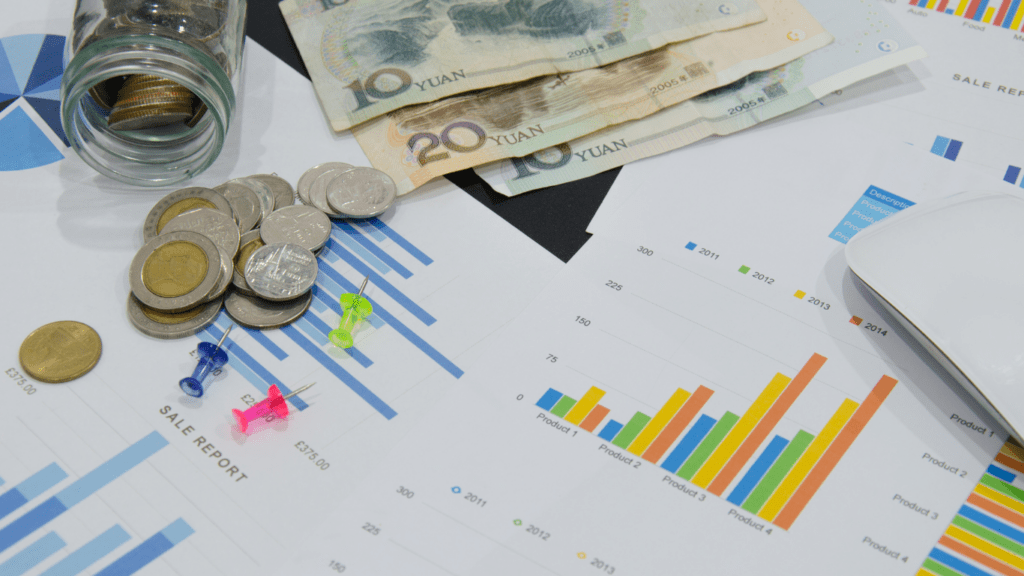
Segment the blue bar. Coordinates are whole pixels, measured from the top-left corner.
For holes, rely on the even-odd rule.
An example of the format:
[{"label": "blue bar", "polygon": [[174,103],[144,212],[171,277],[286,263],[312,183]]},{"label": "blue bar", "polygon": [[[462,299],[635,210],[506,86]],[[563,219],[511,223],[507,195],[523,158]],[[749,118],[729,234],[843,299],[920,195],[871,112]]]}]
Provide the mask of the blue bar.
[{"label": "blue bar", "polygon": [[80,548],[73,552],[41,574],[40,576],[76,576],[96,562],[130,539],[129,535],[120,525],[115,525]]},{"label": "blue bar", "polygon": [[548,389],[548,390],[540,399],[535,405],[547,411],[548,411],[562,398],[563,394],[551,388]]},{"label": "blue bar", "polygon": [[685,461],[713,427],[717,420],[706,415],[701,416],[663,463],[661,467],[675,474]]},{"label": "blue bar", "polygon": [[412,272],[391,256],[370,239],[365,236],[357,229],[342,221],[334,220],[335,226],[352,239],[360,244],[374,256],[399,273],[403,278],[407,279],[412,276]]},{"label": "blue bar", "polygon": [[15,510],[65,479],[67,475],[56,463],[52,463],[29,477],[0,496],[0,520]]},{"label": "blue bar", "polygon": [[[337,283],[321,271],[318,275],[317,281],[325,286],[323,287],[314,285],[312,292],[315,299],[318,299],[325,304],[339,316],[339,319],[343,314],[340,306],[339,299],[340,295],[346,293]],[[374,328],[379,329],[384,326],[384,322],[374,313],[366,319]]]},{"label": "blue bar", "polygon": [[973,20],[977,21],[981,21],[985,11],[989,3],[989,0],[982,0],[973,19]]},{"label": "blue bar", "polygon": [[950,139],[942,136],[937,136],[935,141],[931,149],[931,153],[941,156],[945,154],[950,142]]},{"label": "blue bar", "polygon": [[37,565],[67,545],[55,532],[51,532],[12,557],[0,565],[0,576],[21,576]]},{"label": "blue bar", "polygon": [[282,332],[298,344],[324,367],[333,374],[361,398],[389,420],[395,417],[398,413],[332,359],[322,350],[306,338],[292,326],[281,327]]},{"label": "blue bar", "polygon": [[611,419],[604,427],[598,435],[598,437],[609,442],[615,437],[624,426],[624,425]]},{"label": "blue bar", "polygon": [[259,343],[278,360],[282,361],[289,357],[287,353],[274,343],[260,330],[241,326],[253,339]]},{"label": "blue bar", "polygon": [[330,309],[327,305],[318,298],[314,297],[311,302],[311,308],[312,308],[319,313],[327,313]]},{"label": "blue bar", "polygon": [[[268,384],[276,384],[284,396],[290,394],[291,390],[269,372],[257,361],[253,358],[241,347],[236,345],[229,337],[225,341],[223,347],[229,351],[229,362],[233,360],[232,355],[243,363]],[[297,409],[301,411],[309,407],[300,397],[295,396],[287,400]],[[221,330],[213,325],[209,325],[206,329],[218,342],[222,335]],[[266,394],[268,390],[265,389],[261,391]]]},{"label": "blue bar", "polygon": [[189,535],[195,532],[182,519],[178,519],[162,531],[154,535],[96,574],[96,576],[128,576],[135,573],[150,563]]},{"label": "blue bar", "polygon": [[[296,324],[302,329],[304,324],[309,330],[303,329],[312,339],[313,335],[310,332],[322,334],[324,338],[324,345],[329,343],[328,333],[332,330],[324,321],[315,315],[308,312],[299,318]],[[354,346],[343,350],[347,353],[358,363],[365,368],[372,366],[374,362]]]},{"label": "blue bar", "polygon": [[388,238],[379,230],[369,223],[361,220],[354,220],[353,222],[359,226],[365,233],[378,242],[385,242]]},{"label": "blue bar", "polygon": [[[463,374],[462,370],[399,321],[382,306],[372,298],[366,297],[374,307],[374,314],[380,317],[404,337],[456,378],[460,378]],[[319,261],[320,271],[332,278],[345,289],[354,293],[358,291],[357,287],[348,282],[340,273]]]},{"label": "blue bar", "polygon": [[434,261],[408,241],[397,232],[375,217],[367,220],[368,223],[379,230],[423,264],[428,266]]},{"label": "blue bar", "polygon": [[958,513],[961,516],[985,527],[1019,543],[1024,544],[1024,532],[1023,532],[988,515],[978,510],[965,505],[961,507]]},{"label": "blue bar", "polygon": [[0,554],[36,530],[122,475],[168,444],[167,440],[155,431],[151,433],[87,474],[0,530]]},{"label": "blue bar", "polygon": [[949,146],[946,151],[944,157],[952,161],[956,161],[957,158],[963,144],[961,141],[955,140],[951,140]]},{"label": "blue bar", "polygon": [[[337,243],[329,242],[325,248],[337,254],[363,276],[369,276],[375,288],[380,289],[426,325],[429,326],[436,322],[436,319],[378,274],[370,269],[367,265]],[[321,268],[331,268],[327,264],[317,261]],[[357,293],[358,289],[353,289],[351,293]]]},{"label": "blue bar", "polygon": [[1008,483],[1012,483],[1016,479],[1016,475],[1010,472],[996,466],[990,463],[986,472]]},{"label": "blue bar", "polygon": [[[359,256],[365,260],[382,274],[389,273],[392,269],[379,258],[372,253],[365,247],[347,234],[340,232],[331,236],[331,242],[338,241],[344,244]],[[329,248],[326,252],[330,253]]]},{"label": "blue bar", "polygon": [[1003,180],[1012,184],[1016,184],[1021,171],[1020,167],[1009,165]]},{"label": "blue bar", "polygon": [[948,8],[945,10],[945,14],[954,14],[954,9],[950,8]]},{"label": "blue bar", "polygon": [[789,440],[776,435],[750,468],[736,487],[730,494],[727,500],[737,506],[741,506],[748,496],[788,444]]},{"label": "blue bar", "polygon": [[967,576],[992,576],[994,575],[967,563],[936,547],[931,552],[929,555],[932,559],[950,568],[958,571]]},{"label": "blue bar", "polygon": [[1013,0],[1008,10],[1005,15],[1003,23],[1002,22],[1001,27],[1008,29],[1011,25],[1014,18],[1018,10],[1021,0]]}]

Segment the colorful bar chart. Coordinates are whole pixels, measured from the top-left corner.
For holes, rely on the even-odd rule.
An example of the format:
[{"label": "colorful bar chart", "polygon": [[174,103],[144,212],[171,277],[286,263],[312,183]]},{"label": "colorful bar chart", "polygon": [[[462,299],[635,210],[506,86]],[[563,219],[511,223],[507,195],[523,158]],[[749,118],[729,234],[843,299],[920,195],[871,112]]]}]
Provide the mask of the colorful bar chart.
[{"label": "colorful bar chart", "polygon": [[[828,359],[814,353],[793,378],[780,373],[773,377],[743,414],[726,411],[720,415],[701,413],[714,391],[700,385],[693,393],[678,388],[653,417],[638,411],[624,423],[610,419],[597,435],[601,439],[653,463],[687,481],[784,529],[788,530],[896,385],[897,380],[883,375],[862,403],[845,399],[816,436],[800,429],[790,440],[772,432]],[[548,389],[536,403],[536,407],[592,433],[611,411],[597,403],[605,396],[605,391],[592,387],[577,400],[555,389]]]},{"label": "colorful bar chart", "polygon": [[1021,0],[960,0],[952,2],[948,0],[910,0],[910,5],[951,15],[1008,29],[1023,30],[1022,25],[1024,18],[1024,8],[1021,4]]},{"label": "colorful bar chart", "polygon": [[937,136],[930,151],[934,154],[943,157],[952,161],[956,161],[963,145],[962,141],[957,140],[941,136]]},{"label": "colorful bar chart", "polygon": [[979,576],[1018,576],[1024,573],[1024,483],[1018,480],[1024,472],[1024,449],[1011,439],[1003,447],[929,555],[918,572],[918,576],[947,576],[956,575]]}]

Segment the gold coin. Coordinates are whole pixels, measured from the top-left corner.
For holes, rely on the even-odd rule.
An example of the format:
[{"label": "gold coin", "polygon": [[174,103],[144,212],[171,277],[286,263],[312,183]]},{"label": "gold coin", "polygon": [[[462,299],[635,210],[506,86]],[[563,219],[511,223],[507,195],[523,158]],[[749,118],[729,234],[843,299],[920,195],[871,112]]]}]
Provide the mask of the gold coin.
[{"label": "gold coin", "polygon": [[82,323],[73,321],[61,321],[48,324],[32,332],[23,342],[19,351],[19,360],[26,373],[37,380],[48,383],[61,383],[76,379],[87,373],[97,364],[102,352],[101,338],[92,328]]},{"label": "gold coin", "polygon": [[174,298],[188,294],[197,288],[206,277],[210,265],[205,252],[197,245],[183,241],[174,241],[157,247],[144,263],[142,269],[142,282],[149,291],[162,298]]},{"label": "gold coin", "polygon": [[196,317],[207,309],[205,304],[183,312],[175,313],[170,313],[150,308],[139,303],[139,306],[145,316],[151,320],[160,324],[169,325],[181,324],[190,320]]},{"label": "gold coin", "polygon": [[173,204],[162,213],[157,224],[157,233],[159,234],[169,221],[175,217],[185,212],[198,208],[208,208],[217,210],[219,208],[211,202],[205,199],[197,197],[190,197],[181,200]]},{"label": "gold coin", "polygon": [[205,102],[198,98],[195,99],[200,103],[194,108],[194,112],[192,118],[185,123],[190,128],[195,126],[207,111],[207,106]]},{"label": "gold coin", "polygon": [[245,266],[253,253],[264,245],[261,239],[257,237],[241,247],[235,259],[235,270],[244,275]]}]

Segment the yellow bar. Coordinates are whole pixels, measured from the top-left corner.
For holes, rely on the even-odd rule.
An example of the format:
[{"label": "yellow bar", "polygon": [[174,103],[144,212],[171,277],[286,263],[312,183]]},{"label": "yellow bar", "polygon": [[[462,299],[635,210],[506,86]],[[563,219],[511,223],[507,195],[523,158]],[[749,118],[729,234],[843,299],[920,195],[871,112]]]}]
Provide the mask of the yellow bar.
[{"label": "yellow bar", "polygon": [[637,455],[642,455],[643,453],[657,437],[679,410],[691,394],[687,391],[678,388],[671,397],[628,447],[628,451]]},{"label": "yellow bar", "polygon": [[1013,19],[1011,26],[1012,30],[1019,30],[1021,25],[1022,19],[1024,19],[1024,6],[1019,6],[1016,16]]},{"label": "yellow bar", "polygon": [[719,446],[713,453],[693,478],[691,482],[702,488],[706,488],[726,464],[768,410],[787,386],[792,379],[778,372],[739,421],[735,425]]},{"label": "yellow bar", "polygon": [[926,5],[925,8],[930,10],[934,9],[935,6],[938,1],[939,0],[929,0]]},{"label": "yellow bar", "polygon": [[979,485],[975,488],[974,492],[1003,506],[1022,514],[1024,514],[1024,504],[1009,497],[995,490],[983,485]]},{"label": "yellow bar", "polygon": [[969,0],[961,0],[959,5],[955,12],[955,16],[963,16],[964,13],[969,3]]},{"label": "yellow bar", "polygon": [[992,20],[995,14],[995,7],[991,6],[986,9],[985,14],[981,20],[985,23],[991,23]]},{"label": "yellow bar", "polygon": [[859,405],[856,401],[846,399],[787,475],[771,497],[757,515],[769,521],[772,521],[812,469],[835,437],[850,419]]},{"label": "yellow bar", "polygon": [[1006,550],[970,533],[954,525],[950,525],[945,533],[955,539],[960,541],[973,548],[1005,563],[1020,569],[1024,569],[1024,559]]},{"label": "yellow bar", "polygon": [[570,423],[578,426],[582,421],[598,403],[606,392],[595,387],[591,387],[566,415],[564,420]]}]

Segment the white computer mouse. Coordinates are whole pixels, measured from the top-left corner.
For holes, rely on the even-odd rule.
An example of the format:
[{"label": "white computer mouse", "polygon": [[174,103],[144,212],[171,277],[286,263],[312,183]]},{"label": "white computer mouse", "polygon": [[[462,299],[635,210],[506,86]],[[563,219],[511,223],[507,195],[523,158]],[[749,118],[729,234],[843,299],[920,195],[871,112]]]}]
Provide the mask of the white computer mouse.
[{"label": "white computer mouse", "polygon": [[1024,197],[992,192],[965,192],[943,199],[914,205],[856,234],[844,249],[849,267],[876,298],[938,362],[1007,428],[1021,439],[1024,432]]}]

